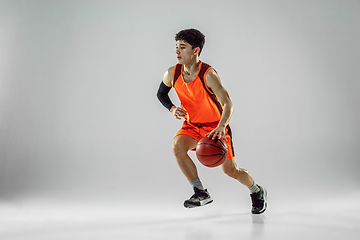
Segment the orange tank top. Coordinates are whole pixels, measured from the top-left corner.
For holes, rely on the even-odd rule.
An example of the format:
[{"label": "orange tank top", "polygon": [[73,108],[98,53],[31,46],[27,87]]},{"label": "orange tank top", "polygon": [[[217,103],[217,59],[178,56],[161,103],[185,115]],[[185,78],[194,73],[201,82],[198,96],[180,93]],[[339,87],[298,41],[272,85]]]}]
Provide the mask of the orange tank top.
[{"label": "orange tank top", "polygon": [[181,102],[181,107],[186,110],[188,114],[185,118],[185,120],[191,123],[205,123],[216,122],[220,120],[222,112],[222,107],[215,95],[206,85],[205,76],[208,71],[213,68],[209,65],[200,61],[200,66],[197,75],[194,80],[188,83],[185,82],[183,76],[183,66],[180,64],[175,65],[173,80],[172,84]]}]

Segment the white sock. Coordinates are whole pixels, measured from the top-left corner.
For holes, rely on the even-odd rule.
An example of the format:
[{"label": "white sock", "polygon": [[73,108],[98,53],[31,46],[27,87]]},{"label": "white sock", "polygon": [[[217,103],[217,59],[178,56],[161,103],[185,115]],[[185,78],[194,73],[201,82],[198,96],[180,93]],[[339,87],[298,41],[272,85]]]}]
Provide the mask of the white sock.
[{"label": "white sock", "polygon": [[260,192],[260,189],[256,183],[255,185],[255,181],[253,185],[253,186],[248,189],[252,192],[250,193],[255,193]]},{"label": "white sock", "polygon": [[195,187],[199,189],[200,190],[204,190],[204,188],[199,178],[195,179],[191,181],[190,182],[190,183],[193,188]]}]

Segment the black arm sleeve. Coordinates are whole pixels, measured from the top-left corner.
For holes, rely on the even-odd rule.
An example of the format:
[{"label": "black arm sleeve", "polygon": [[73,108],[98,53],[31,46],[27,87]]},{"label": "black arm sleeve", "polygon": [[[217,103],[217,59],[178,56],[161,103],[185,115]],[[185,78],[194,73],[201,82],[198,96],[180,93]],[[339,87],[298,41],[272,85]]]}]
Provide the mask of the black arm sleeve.
[{"label": "black arm sleeve", "polygon": [[171,101],[168,95],[168,94],[171,89],[171,87],[166,86],[163,82],[162,80],[158,90],[157,95],[157,97],[164,107],[166,107],[170,112],[171,107],[175,105],[171,102]]}]

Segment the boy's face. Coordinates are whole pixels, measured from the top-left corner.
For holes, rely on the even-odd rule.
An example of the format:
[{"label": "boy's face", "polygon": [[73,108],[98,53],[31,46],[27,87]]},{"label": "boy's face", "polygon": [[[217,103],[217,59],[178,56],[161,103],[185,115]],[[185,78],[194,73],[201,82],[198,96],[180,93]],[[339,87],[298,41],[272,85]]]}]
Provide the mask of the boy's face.
[{"label": "boy's face", "polygon": [[185,64],[189,62],[198,55],[199,51],[200,48],[195,48],[193,49],[191,45],[183,40],[178,40],[176,43],[176,53],[179,65],[180,64]]}]

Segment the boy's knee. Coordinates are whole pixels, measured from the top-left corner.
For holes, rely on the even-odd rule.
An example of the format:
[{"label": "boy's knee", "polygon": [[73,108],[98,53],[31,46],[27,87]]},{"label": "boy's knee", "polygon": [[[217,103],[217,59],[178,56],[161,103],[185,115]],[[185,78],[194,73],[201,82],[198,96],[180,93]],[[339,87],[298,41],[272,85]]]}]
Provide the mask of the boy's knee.
[{"label": "boy's knee", "polygon": [[179,155],[182,151],[180,145],[176,142],[174,141],[172,145],[172,150],[175,156],[175,157]]},{"label": "boy's knee", "polygon": [[177,158],[183,156],[185,154],[187,154],[187,150],[188,151],[185,146],[181,142],[175,141],[174,141],[172,145],[172,149],[175,157]]},{"label": "boy's knee", "polygon": [[175,138],[172,145],[172,149],[175,156],[176,157],[180,157],[187,153],[190,150],[195,148],[197,143],[197,141],[190,137],[180,135],[176,137]]}]

